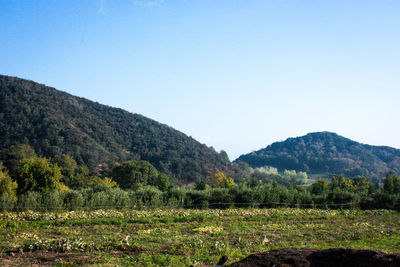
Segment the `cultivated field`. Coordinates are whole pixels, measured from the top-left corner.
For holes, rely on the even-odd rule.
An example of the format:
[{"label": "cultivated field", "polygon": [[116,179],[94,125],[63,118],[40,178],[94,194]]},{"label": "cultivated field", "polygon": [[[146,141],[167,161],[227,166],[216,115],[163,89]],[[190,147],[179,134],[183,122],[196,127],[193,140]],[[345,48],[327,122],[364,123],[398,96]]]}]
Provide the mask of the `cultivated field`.
[{"label": "cultivated field", "polygon": [[128,265],[143,266],[201,266],[215,264],[222,255],[227,255],[230,263],[243,258],[248,254],[280,248],[297,247],[328,248],[338,247],[376,249],[386,252],[400,252],[400,213],[384,210],[368,211],[346,210],[325,210],[281,208],[277,209],[176,210],[120,210],[75,211],[65,212],[34,212],[0,213],[0,247],[1,251],[0,266],[37,264],[48,265],[87,265],[124,266]]}]

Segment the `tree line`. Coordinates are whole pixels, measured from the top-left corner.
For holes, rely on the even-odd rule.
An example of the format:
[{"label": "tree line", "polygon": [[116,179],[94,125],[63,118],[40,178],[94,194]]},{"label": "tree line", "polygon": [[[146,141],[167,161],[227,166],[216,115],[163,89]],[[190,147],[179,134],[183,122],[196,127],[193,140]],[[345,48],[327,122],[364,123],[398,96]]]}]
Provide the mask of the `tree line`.
[{"label": "tree line", "polygon": [[307,177],[305,172],[285,171],[282,175],[257,169],[250,172],[248,177],[236,180],[222,172],[216,172],[212,178],[208,180],[198,178],[196,184],[180,185],[171,181],[168,175],[159,171],[147,161],[130,160],[112,167],[109,172],[101,176],[89,172],[89,168],[78,164],[70,155],[63,155],[50,159],[38,156],[30,146],[22,144],[12,146],[0,152],[0,210],[16,210],[35,209],[40,210],[98,208],[134,208],[157,207],[208,208],[252,207],[266,208],[271,207],[338,208],[391,209],[400,210],[400,179],[395,173],[389,172],[381,183],[373,182],[366,177],[350,178],[340,175],[333,176],[330,180],[320,179],[306,185]]}]

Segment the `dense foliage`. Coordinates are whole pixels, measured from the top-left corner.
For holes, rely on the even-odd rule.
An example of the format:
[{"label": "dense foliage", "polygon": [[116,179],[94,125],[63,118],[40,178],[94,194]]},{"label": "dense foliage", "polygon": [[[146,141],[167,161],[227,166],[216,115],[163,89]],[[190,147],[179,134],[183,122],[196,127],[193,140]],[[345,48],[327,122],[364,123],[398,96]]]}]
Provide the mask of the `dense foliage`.
[{"label": "dense foliage", "polygon": [[1,207],[3,208],[7,208],[10,204],[13,205],[13,204],[17,199],[16,194],[16,190],[18,186],[16,182],[12,180],[8,173],[8,172],[0,162],[0,199]]},{"label": "dense foliage", "polygon": [[[264,167],[253,170],[249,169],[249,178],[236,180],[222,172],[216,172],[210,180],[198,179],[196,184],[181,186],[171,183],[168,175],[160,172],[149,162],[132,160],[114,166],[109,173],[110,177],[100,177],[91,175],[86,167],[78,164],[71,156],[63,154],[50,160],[46,158],[37,156],[35,151],[28,145],[15,145],[0,151],[0,210],[27,209],[71,209],[108,207],[115,208],[166,207],[204,208],[255,207],[273,207],[286,206],[327,208],[400,209],[400,178],[393,172],[389,172],[379,185],[365,177],[347,178],[343,175],[331,176],[330,181],[321,178],[315,181],[309,181],[307,173],[287,170],[280,174],[274,168]],[[8,169],[2,165],[1,160],[7,163]]]},{"label": "dense foliage", "polygon": [[51,164],[46,158],[36,157],[34,158],[26,158],[21,160],[15,173],[13,176],[14,180],[16,181],[18,186],[17,189],[18,194],[22,194],[31,191],[37,191],[41,192],[49,190],[53,190],[57,189],[58,184],[61,177],[61,172],[57,165]]},{"label": "dense foliage", "polygon": [[92,173],[105,173],[113,164],[124,162],[131,159],[148,161],[159,171],[170,175],[183,182],[194,181],[199,177],[210,178],[217,171],[227,172],[234,176],[239,170],[232,167],[226,153],[216,153],[213,149],[170,127],[140,115],[103,105],[59,91],[31,81],[0,75],[0,140],[0,150],[18,144],[29,144],[40,156],[51,157],[59,157],[63,154],[71,155],[80,165],[86,165]]},{"label": "dense foliage", "polygon": [[[334,176],[331,182],[321,179],[306,188],[293,184],[288,187],[276,184],[270,184],[254,186],[247,184],[241,184],[230,187],[210,187],[204,190],[198,190],[194,188],[170,187],[164,192],[154,186],[146,185],[133,190],[124,190],[101,183],[83,188],[61,192],[56,190],[39,192],[31,191],[18,195],[18,200],[11,202],[2,198],[0,202],[0,209],[5,210],[66,210],[109,208],[154,208],[158,207],[187,208],[215,208],[248,207],[270,208],[287,207],[340,209],[344,208],[369,209],[383,209],[400,210],[400,193],[387,192],[365,178],[356,180],[352,180],[342,176]],[[400,178],[396,177],[396,183],[400,183]]]},{"label": "dense foliage", "polygon": [[113,178],[119,185],[123,189],[138,189],[145,185],[150,185],[158,187],[160,190],[164,191],[168,189],[169,185],[168,179],[166,175],[158,172],[155,167],[146,161],[139,161],[131,160],[124,163],[118,166],[114,167],[111,174]]},{"label": "dense foliage", "polygon": [[252,172],[249,179],[235,180],[221,172],[216,172],[210,181],[199,179],[195,185],[183,187],[169,182],[169,178],[166,174],[158,172],[155,167],[148,162],[131,160],[115,166],[110,173],[111,177],[102,178],[90,175],[87,168],[78,165],[71,156],[63,155],[50,161],[46,158],[37,156],[28,145],[18,145],[4,150],[1,154],[7,159],[15,159],[24,155],[28,156],[15,161],[9,160],[10,167],[12,171],[10,176],[7,169],[0,164],[0,210],[7,210],[38,210],[116,208],[169,207],[201,208],[260,207],[295,207],[383,209],[400,209],[400,178],[393,172],[388,173],[380,185],[365,177],[361,177],[350,179],[342,175],[332,176],[329,181],[321,178],[309,184],[306,173],[286,170],[283,174],[271,173],[269,168],[260,168]]},{"label": "dense foliage", "polygon": [[400,174],[400,150],[388,147],[364,145],[338,135],[334,133],[324,132],[317,133],[312,133],[302,137],[290,138],[282,142],[277,142],[263,149],[239,157],[235,162],[246,162],[252,167],[261,167],[267,165],[275,167],[280,171],[286,170],[284,169],[302,171],[314,175],[318,175],[327,177],[343,173],[349,177],[364,176],[375,178],[383,177],[390,171]]}]

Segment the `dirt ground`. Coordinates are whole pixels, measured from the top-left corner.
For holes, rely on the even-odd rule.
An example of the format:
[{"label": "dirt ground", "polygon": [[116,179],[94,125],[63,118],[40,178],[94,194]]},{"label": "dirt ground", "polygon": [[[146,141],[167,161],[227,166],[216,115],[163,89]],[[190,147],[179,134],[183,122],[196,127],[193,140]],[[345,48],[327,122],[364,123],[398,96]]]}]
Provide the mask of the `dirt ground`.
[{"label": "dirt ground", "polygon": [[12,252],[4,253],[0,254],[0,266],[50,266],[57,263],[62,263],[71,260],[71,259],[85,257],[84,255],[80,255],[71,253],[59,253],[49,252],[26,252],[22,253],[16,252]]},{"label": "dirt ground", "polygon": [[[108,264],[107,260],[101,259],[105,254],[101,252],[95,253],[88,253],[88,254],[77,252],[65,252],[45,251],[23,252],[13,251],[9,251],[4,253],[0,253],[0,267],[7,266],[31,266],[36,267],[60,265],[77,266],[115,266],[115,263]],[[108,251],[106,256],[118,258],[128,255],[134,255],[138,252],[126,251]]]},{"label": "dirt ground", "polygon": [[[295,267],[335,267],[339,266],[344,267],[377,267],[381,266],[390,267],[400,267],[400,253],[388,254],[379,251],[369,250],[342,249],[338,248],[323,250],[304,248],[290,248],[288,249],[272,250],[270,251],[251,255],[240,261],[226,266],[233,267]],[[96,259],[100,257],[95,255],[87,255],[80,253],[67,252],[63,253],[47,251],[37,251],[35,252],[9,252],[0,254],[0,266],[49,266],[75,263],[76,266],[96,264]],[[115,254],[124,254],[119,251]]]},{"label": "dirt ground", "polygon": [[382,252],[371,250],[366,250],[344,249],[336,248],[324,250],[311,249],[307,248],[292,248],[290,249],[286,249],[274,250],[262,253],[253,254],[238,262],[228,265],[231,267],[245,267],[250,266],[259,267],[263,266],[268,267],[315,267],[319,266],[328,267],[335,267],[339,266],[344,267],[352,267],[356,266],[361,267],[377,267],[381,266],[390,267],[400,267],[400,253],[392,254],[386,254]]},{"label": "dirt ground", "polygon": [[61,253],[46,251],[37,251],[35,252],[9,252],[0,254],[0,266],[51,266],[55,264],[61,264],[69,262],[90,262],[91,259],[93,259],[93,256],[80,253],[73,253],[71,252]]}]

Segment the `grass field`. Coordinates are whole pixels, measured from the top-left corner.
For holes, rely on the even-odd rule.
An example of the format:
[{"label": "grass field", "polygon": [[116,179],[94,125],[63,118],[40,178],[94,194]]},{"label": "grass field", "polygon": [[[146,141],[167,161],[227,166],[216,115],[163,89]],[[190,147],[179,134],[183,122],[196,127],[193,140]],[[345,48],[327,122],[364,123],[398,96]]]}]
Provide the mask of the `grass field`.
[{"label": "grass field", "polygon": [[238,209],[216,210],[146,210],[138,211],[130,210],[124,211],[108,210],[37,213],[39,212],[0,213],[0,265],[26,265],[35,263],[60,266],[66,265],[153,266],[201,266],[215,264],[222,255],[227,255],[232,263],[252,253],[280,248],[297,247],[328,248],[338,247],[376,249],[386,252],[400,252],[400,213],[384,210],[368,211],[346,210],[327,210],[280,208],[279,209]]}]

